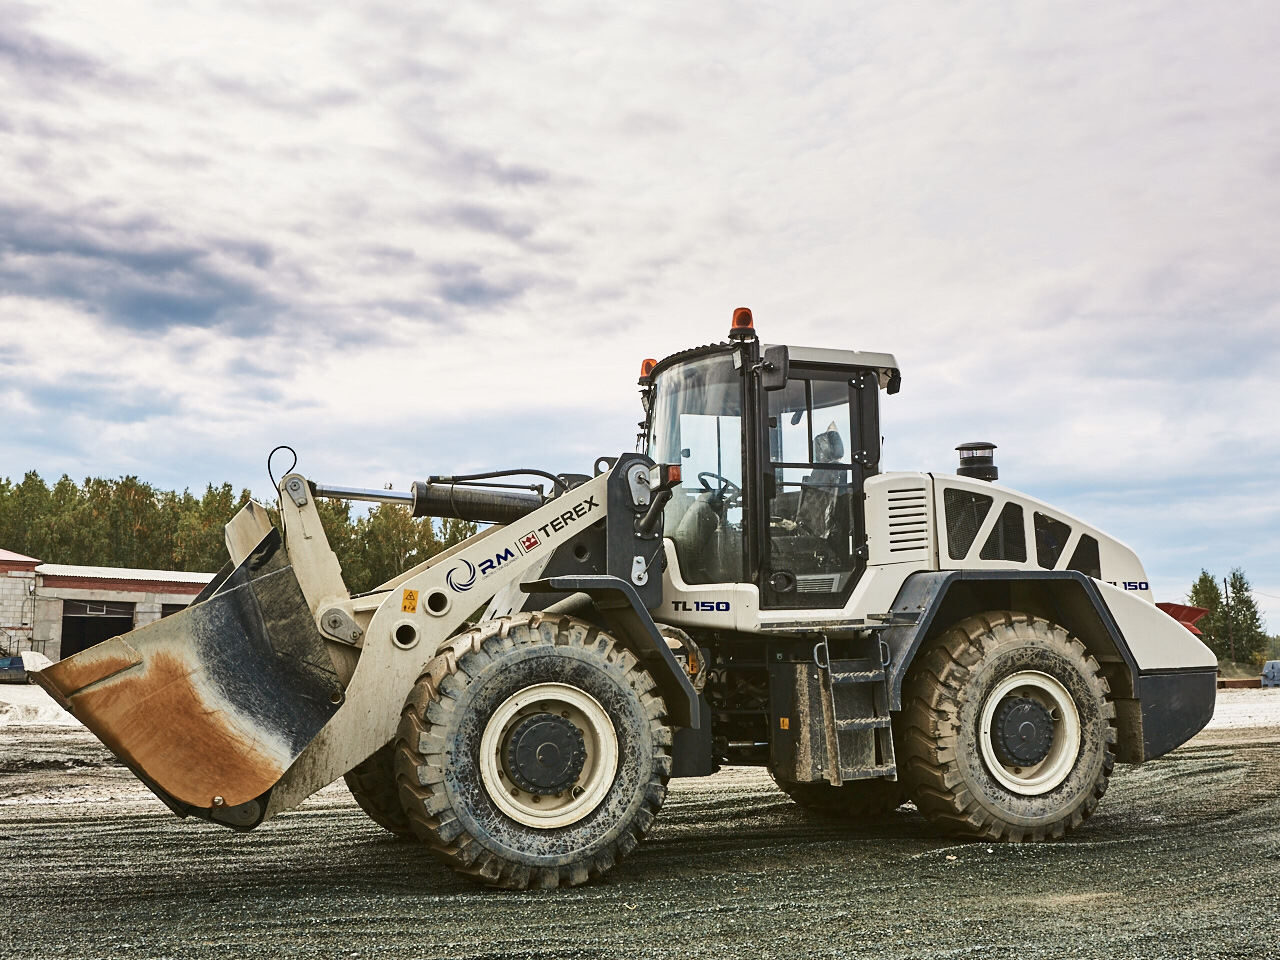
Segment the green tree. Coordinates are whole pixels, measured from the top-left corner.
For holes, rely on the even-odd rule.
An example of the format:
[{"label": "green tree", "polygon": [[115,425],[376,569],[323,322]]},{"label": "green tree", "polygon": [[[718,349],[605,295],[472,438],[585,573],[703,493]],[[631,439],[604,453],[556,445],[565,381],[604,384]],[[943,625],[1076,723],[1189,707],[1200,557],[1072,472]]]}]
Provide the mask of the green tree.
[{"label": "green tree", "polygon": [[1270,636],[1266,649],[1265,660],[1275,660],[1280,659],[1280,634]]},{"label": "green tree", "polygon": [[[132,475],[116,479],[86,478],[81,485],[64,475],[51,489],[34,470],[16,484],[7,478],[0,479],[0,546],[52,563],[214,572],[226,562],[223,526],[251,498],[248,490],[235,491],[231,484],[208,484],[202,496],[157,489]],[[412,517],[405,507],[381,504],[364,516],[352,518],[351,502],[320,499],[315,502],[329,542],[341,564],[346,583],[354,593],[369,590],[476,533],[476,524],[457,520],[435,521]],[[281,523],[274,503],[266,505],[276,527]]]},{"label": "green tree", "polygon": [[1228,576],[1228,596],[1224,597],[1224,604],[1229,607],[1230,635],[1239,662],[1259,663],[1263,661],[1268,639],[1256,602],[1253,597],[1251,585],[1242,569],[1235,567]]},{"label": "green tree", "polygon": [[1227,634],[1222,592],[1216,579],[1207,571],[1202,569],[1201,573],[1193,585],[1186,599],[1188,604],[1209,610],[1195,625],[1200,630],[1204,641],[1214,652],[1218,659],[1228,659]]},{"label": "green tree", "polygon": [[1262,662],[1268,643],[1268,638],[1248,580],[1242,569],[1234,568],[1227,578],[1225,594],[1220,585],[1220,581],[1204,569],[1188,593],[1187,602],[1210,611],[1196,623],[1206,643],[1220,660],[1230,659],[1240,662]]},{"label": "green tree", "polygon": [[[342,566],[345,583],[352,592],[366,592],[476,533],[476,525],[465,521],[445,520],[438,531],[431,518],[414,518],[406,507],[394,504],[379,504],[362,517],[350,520],[350,505],[343,501],[335,501],[348,527],[338,533],[344,537],[341,548],[333,544]],[[338,530],[335,514],[333,519],[325,523],[327,533],[331,524]]]},{"label": "green tree", "polygon": [[448,549],[468,539],[477,533],[478,526],[475,522],[452,518],[441,520],[441,526],[439,534],[442,549]]},{"label": "green tree", "polygon": [[391,504],[379,504],[355,522],[355,536],[360,545],[359,574],[369,589],[392,578],[440,551],[441,547],[431,522],[413,518],[407,507]]},{"label": "green tree", "polygon": [[35,470],[26,474],[20,483],[12,484],[7,478],[4,483],[4,507],[0,511],[3,527],[0,531],[8,548],[27,555],[40,557],[31,550],[43,541],[43,525],[50,512],[52,493]]},{"label": "green tree", "polygon": [[228,482],[216,487],[210,482],[199,501],[187,490],[181,496],[171,494],[175,516],[172,556],[175,568],[186,571],[211,571],[219,569],[226,560],[224,526],[251,498],[250,492],[243,488],[237,496]]},{"label": "green tree", "polygon": [[157,568],[157,561],[172,559],[171,539],[166,537],[159,499],[154,488],[133,476],[127,476],[115,481],[87,480],[85,485],[90,491],[95,505],[105,517],[108,539],[101,545],[106,550],[101,562],[111,565],[142,568]]}]

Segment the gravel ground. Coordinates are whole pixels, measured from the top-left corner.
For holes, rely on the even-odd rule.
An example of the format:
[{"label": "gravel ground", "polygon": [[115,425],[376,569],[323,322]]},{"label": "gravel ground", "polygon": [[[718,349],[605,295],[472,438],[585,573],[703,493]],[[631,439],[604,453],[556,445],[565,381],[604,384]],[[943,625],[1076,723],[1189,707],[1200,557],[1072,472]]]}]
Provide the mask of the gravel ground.
[{"label": "gravel ground", "polygon": [[864,825],[839,824],[810,816],[789,802],[760,770],[731,769],[709,779],[675,781],[653,836],[602,883],[572,890],[520,894],[489,892],[456,877],[415,845],[396,841],[363,816],[341,784],[324,789],[298,810],[245,835],[173,817],[81,727],[64,719],[36,688],[0,688],[0,875],[8,922],[0,957],[300,957],[597,958],[870,956],[879,957],[1253,957],[1273,954],[1280,904],[1280,690],[1221,691],[1215,722],[1187,746],[1150,765],[1120,768],[1097,814],[1067,842],[1031,846],[958,844],[938,836],[910,809]]}]

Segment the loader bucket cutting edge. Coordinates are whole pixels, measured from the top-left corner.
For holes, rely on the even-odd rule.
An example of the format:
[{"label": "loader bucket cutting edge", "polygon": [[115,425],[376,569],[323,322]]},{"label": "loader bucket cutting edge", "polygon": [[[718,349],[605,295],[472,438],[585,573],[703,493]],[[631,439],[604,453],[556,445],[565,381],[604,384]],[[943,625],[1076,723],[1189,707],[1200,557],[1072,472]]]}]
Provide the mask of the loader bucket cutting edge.
[{"label": "loader bucket cutting edge", "polygon": [[245,560],[226,577],[216,581],[187,609],[59,661],[34,677],[176,811],[188,805],[200,811],[233,808],[258,798],[272,787],[339,708],[343,691],[277,531],[271,530]]}]

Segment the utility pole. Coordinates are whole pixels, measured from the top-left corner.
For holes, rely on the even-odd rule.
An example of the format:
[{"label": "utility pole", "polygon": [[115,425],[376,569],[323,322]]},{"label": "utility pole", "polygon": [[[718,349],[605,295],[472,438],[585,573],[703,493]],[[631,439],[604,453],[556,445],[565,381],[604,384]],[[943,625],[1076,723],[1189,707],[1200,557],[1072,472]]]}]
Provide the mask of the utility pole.
[{"label": "utility pole", "polygon": [[1227,617],[1230,656],[1232,661],[1236,662],[1233,634],[1233,629],[1228,580],[1224,577],[1223,581],[1224,587],[1224,601]]}]

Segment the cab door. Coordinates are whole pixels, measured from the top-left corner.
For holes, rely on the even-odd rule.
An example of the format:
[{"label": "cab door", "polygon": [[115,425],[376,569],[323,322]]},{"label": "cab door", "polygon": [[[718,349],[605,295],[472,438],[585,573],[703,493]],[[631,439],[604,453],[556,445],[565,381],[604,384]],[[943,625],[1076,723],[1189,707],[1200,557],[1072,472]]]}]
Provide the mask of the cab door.
[{"label": "cab door", "polygon": [[879,458],[878,377],[874,370],[844,367],[801,367],[793,364],[784,388],[760,393],[759,461],[762,471],[756,515],[762,539],[758,584],[763,608],[838,609],[844,604],[865,568],[867,554],[862,490],[865,477],[877,472]]}]

